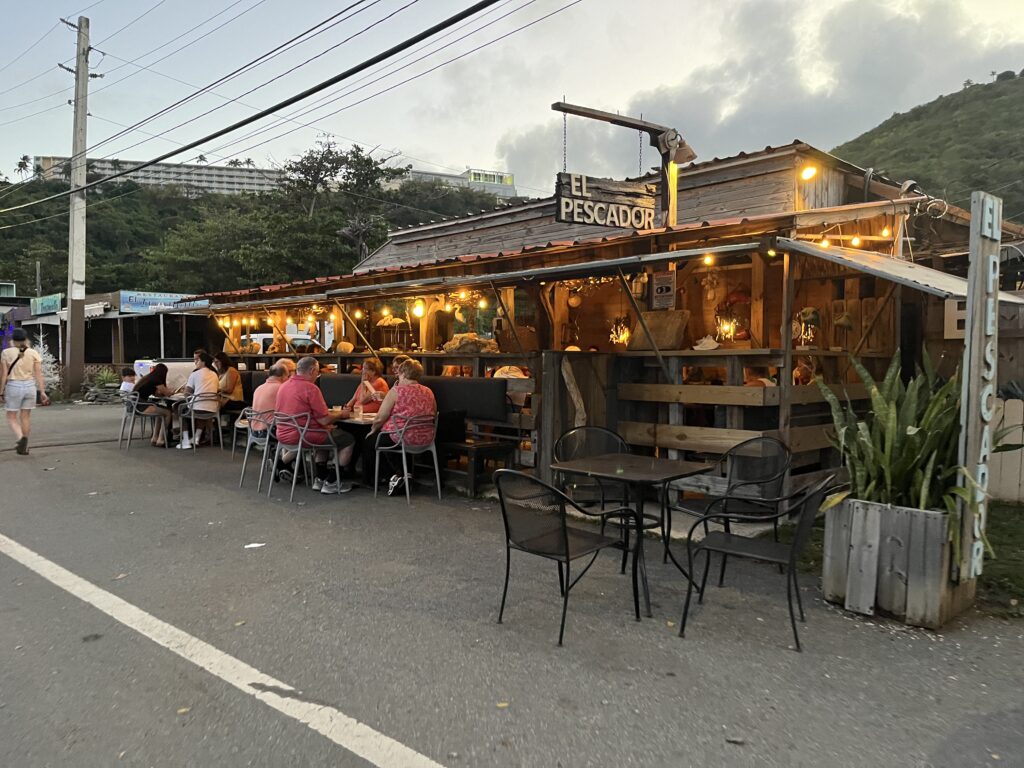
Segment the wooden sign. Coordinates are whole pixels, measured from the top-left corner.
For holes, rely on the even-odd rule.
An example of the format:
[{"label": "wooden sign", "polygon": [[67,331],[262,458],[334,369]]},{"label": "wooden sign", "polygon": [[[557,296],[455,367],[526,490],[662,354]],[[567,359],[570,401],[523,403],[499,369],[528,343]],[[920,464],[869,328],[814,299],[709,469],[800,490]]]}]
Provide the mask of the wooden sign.
[{"label": "wooden sign", "polygon": [[1001,198],[975,191],[972,195],[970,234],[970,247],[965,338],[962,372],[961,427],[959,462],[970,474],[974,483],[975,510],[965,510],[961,520],[962,553],[959,575],[961,580],[975,578],[982,572],[985,547],[983,537],[987,515],[988,464],[994,446],[993,423],[997,381],[998,339],[998,305],[1002,203]]},{"label": "wooden sign", "polygon": [[654,228],[656,190],[652,183],[620,181],[583,176],[579,174],[558,173],[556,187],[556,220],[561,222],[643,230]]}]

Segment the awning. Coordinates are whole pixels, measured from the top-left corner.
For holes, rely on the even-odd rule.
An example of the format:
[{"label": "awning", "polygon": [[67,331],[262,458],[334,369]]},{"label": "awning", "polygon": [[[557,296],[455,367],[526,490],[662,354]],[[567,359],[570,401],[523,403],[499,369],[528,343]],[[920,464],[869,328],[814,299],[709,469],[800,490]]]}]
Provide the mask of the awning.
[{"label": "awning", "polygon": [[[99,318],[106,314],[110,304],[104,302],[85,304],[84,309],[84,315],[85,319],[94,319]],[[62,322],[67,320],[67,309],[62,309],[57,314]]]},{"label": "awning", "polygon": [[756,251],[760,245],[756,242],[735,244],[655,253],[536,268],[517,271],[466,276],[459,275],[345,287],[327,292],[328,299],[347,300],[368,297],[420,292],[442,292],[447,289],[493,284],[497,287],[508,286],[532,280],[560,280],[588,276],[614,275],[618,269],[631,271],[648,264],[682,260],[710,254],[719,255]]},{"label": "awning", "polygon": [[[812,256],[912,288],[945,299],[966,299],[968,282],[965,278],[943,272],[929,267],[875,252],[832,246],[825,248],[813,243],[780,237],[777,242],[780,248]],[[999,298],[1002,303],[1024,305],[1024,298],[1000,291]]]}]

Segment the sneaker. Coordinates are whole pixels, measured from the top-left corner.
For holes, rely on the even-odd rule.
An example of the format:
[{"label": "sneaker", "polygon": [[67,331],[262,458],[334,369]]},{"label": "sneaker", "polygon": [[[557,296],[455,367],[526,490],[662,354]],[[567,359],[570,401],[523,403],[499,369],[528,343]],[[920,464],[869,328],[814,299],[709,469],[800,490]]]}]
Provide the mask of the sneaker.
[{"label": "sneaker", "polygon": [[16,453],[19,455],[28,455],[28,438],[23,436],[17,441],[16,446]]},{"label": "sneaker", "polygon": [[707,350],[712,350],[717,349],[720,345],[712,336],[708,335],[698,341],[698,343],[693,346],[693,349],[702,351]]},{"label": "sneaker", "polygon": [[191,450],[192,446],[191,442],[187,438],[179,442],[175,447],[180,450]]},{"label": "sneaker", "polygon": [[338,494],[350,492],[353,488],[353,484],[349,482],[336,482],[324,481],[319,491],[323,494]]},{"label": "sneaker", "polygon": [[312,489],[314,492],[321,491],[325,483],[323,479],[318,477],[314,479],[312,485]]},{"label": "sneaker", "polygon": [[291,482],[293,478],[293,472],[289,469],[280,469],[277,474],[277,477],[274,479],[278,482]]},{"label": "sneaker", "polygon": [[398,491],[401,490],[405,482],[405,478],[396,474],[391,477],[388,484],[387,494],[389,497],[393,495]]}]

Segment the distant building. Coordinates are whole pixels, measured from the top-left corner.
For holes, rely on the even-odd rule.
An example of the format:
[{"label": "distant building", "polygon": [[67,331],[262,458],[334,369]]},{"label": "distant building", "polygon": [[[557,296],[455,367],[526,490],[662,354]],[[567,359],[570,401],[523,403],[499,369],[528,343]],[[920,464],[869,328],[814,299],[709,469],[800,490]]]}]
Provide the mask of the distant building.
[{"label": "distant building", "polygon": [[409,180],[430,182],[436,181],[446,185],[460,187],[467,187],[480,191],[492,193],[499,197],[506,198],[518,197],[513,174],[500,171],[473,169],[468,169],[460,174],[455,174],[435,172],[413,169],[404,178],[393,181],[388,184],[388,188],[397,188],[405,181]]},{"label": "distant building", "polygon": [[[126,181],[131,181],[143,185],[178,186],[197,194],[205,193],[232,194],[269,192],[278,189],[284,180],[284,173],[280,170],[240,166],[219,166],[200,164],[181,164],[159,163],[124,177]],[[34,158],[34,166],[44,179],[68,180],[70,157],[38,156]],[[140,161],[130,161],[114,159],[87,159],[90,174],[110,175],[140,165]]]}]

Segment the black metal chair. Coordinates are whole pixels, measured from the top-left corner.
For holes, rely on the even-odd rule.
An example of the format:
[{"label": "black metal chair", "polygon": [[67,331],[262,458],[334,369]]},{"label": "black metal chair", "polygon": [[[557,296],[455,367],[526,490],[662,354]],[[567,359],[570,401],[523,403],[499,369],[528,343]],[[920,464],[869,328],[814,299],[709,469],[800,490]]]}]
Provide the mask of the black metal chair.
[{"label": "black metal chair", "polygon": [[[717,477],[726,479],[725,497],[729,497],[729,511],[754,516],[760,515],[766,519],[772,518],[778,511],[778,501],[781,497],[786,475],[791,467],[791,453],[788,447],[778,439],[770,437],[756,437],[738,444],[721,456],[714,469],[703,477]],[[716,501],[716,494],[706,498],[688,499],[667,506],[666,517],[667,537],[671,535],[673,512],[680,512],[695,517],[701,517],[709,512],[711,504]],[[773,536],[778,541],[778,525],[776,516],[773,522]],[[723,557],[719,585],[723,584],[726,561]]]},{"label": "black metal chair", "polygon": [[[796,651],[801,650],[793,604],[794,591],[801,621],[805,620],[797,579],[797,561],[808,541],[816,516],[835,477],[829,477],[788,497],[773,500],[782,509],[770,517],[760,514],[752,515],[728,511],[733,499],[729,497],[719,497],[711,502],[709,512],[694,522],[690,528],[687,547],[689,573],[693,574],[696,557],[703,552],[706,558],[700,585],[698,602],[702,604],[712,552],[721,554],[723,575],[726,557],[739,557],[779,565],[786,575],[788,604]],[[770,519],[774,522],[787,517],[794,518],[795,528],[791,542],[785,543],[763,537],[745,537],[726,531],[711,531],[696,543],[693,538],[695,531],[702,526],[706,532],[711,521],[724,526],[731,522],[739,523],[764,522]],[[679,633],[680,637],[684,636],[694,584],[691,578],[688,582]]]},{"label": "black metal chair", "polygon": [[[140,423],[141,437],[146,437],[145,427],[148,422],[155,434],[158,427],[162,429],[165,416],[161,413],[146,413],[151,404],[147,401],[140,401],[139,392],[127,393],[123,399],[123,411],[118,442],[119,449],[125,438],[125,427],[128,426],[126,450],[130,450],[131,443],[135,430],[136,420]],[[167,444],[165,435],[165,445]]]},{"label": "black metal chair", "polygon": [[[569,429],[559,437],[554,446],[555,461],[565,461],[617,453],[630,454],[631,450],[625,439],[613,431],[603,427],[584,426]],[[628,506],[631,500],[628,484],[612,482],[598,478],[588,478],[575,474],[571,478],[559,477],[559,485],[578,507],[599,504],[603,511],[609,502]],[[661,516],[644,515],[640,508],[642,530],[653,530],[662,527]],[[625,544],[620,571],[625,572],[629,543],[629,526],[623,526],[622,534]],[[605,531],[605,521],[602,521],[601,533]],[[642,498],[639,502],[642,508]]]},{"label": "black metal chair", "polygon": [[[509,582],[511,555],[513,549],[557,561],[560,590],[563,601],[558,643],[562,645],[564,633],[569,592],[592,565],[600,551],[607,548],[620,548],[626,545],[621,538],[614,538],[589,530],[569,526],[567,518],[567,507],[572,507],[582,514],[603,520],[622,520],[624,525],[631,521],[639,538],[639,517],[628,506],[596,512],[585,509],[556,488],[530,475],[512,470],[503,469],[495,472],[494,480],[498,493],[506,537],[506,567],[498,623],[502,623]],[[632,573],[633,602],[636,619],[640,620],[638,581],[638,559],[634,550]],[[590,560],[574,580],[571,575],[571,562],[590,555]]]}]

